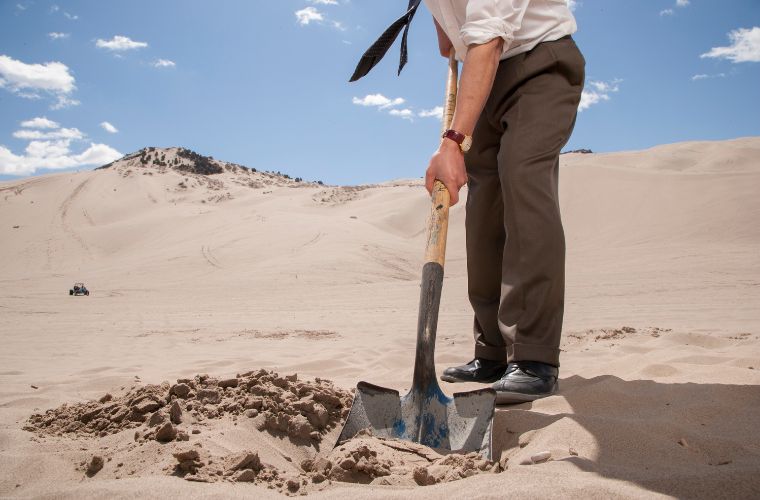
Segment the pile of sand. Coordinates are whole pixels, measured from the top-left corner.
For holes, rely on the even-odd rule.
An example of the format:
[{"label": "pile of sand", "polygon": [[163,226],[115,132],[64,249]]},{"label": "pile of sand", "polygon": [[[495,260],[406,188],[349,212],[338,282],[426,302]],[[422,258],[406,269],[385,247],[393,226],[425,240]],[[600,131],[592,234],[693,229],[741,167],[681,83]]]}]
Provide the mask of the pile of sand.
[{"label": "pile of sand", "polygon": [[246,451],[225,456],[217,456],[205,450],[200,442],[172,454],[178,463],[169,472],[194,482],[216,482],[225,481],[254,483],[289,493],[323,490],[334,482],[402,486],[424,486],[454,481],[483,473],[498,473],[506,469],[506,465],[484,459],[478,453],[441,455],[429,448],[413,443],[364,435],[346,442],[329,452],[301,462],[296,472],[284,471],[262,461],[258,453],[254,451]]},{"label": "pile of sand", "polygon": [[136,439],[154,439],[158,441],[187,440],[188,434],[180,425],[190,426],[211,418],[220,418],[226,415],[234,416],[259,417],[260,427],[273,432],[282,432],[295,439],[319,441],[324,433],[335,427],[347,415],[352,397],[349,392],[335,387],[332,382],[317,378],[313,381],[299,381],[296,374],[281,377],[273,371],[260,370],[239,374],[234,378],[222,380],[199,374],[192,379],[178,379],[176,384],[148,385],[132,389],[117,399],[107,393],[97,401],[62,406],[44,413],[32,415],[24,429],[44,434],[68,434],[104,436],[133,428],[141,428],[136,433]]},{"label": "pile of sand", "polygon": [[[407,486],[423,486],[458,480],[482,473],[497,473],[506,469],[506,464],[485,460],[477,453],[443,455],[430,448],[414,443],[376,437],[365,431],[355,438],[333,449],[330,442],[321,452],[319,445],[347,416],[352,398],[351,392],[333,386],[333,382],[318,378],[312,381],[299,380],[297,374],[281,376],[274,371],[259,370],[238,374],[235,378],[219,379],[205,374],[156,385],[133,386],[120,396],[106,394],[96,401],[64,405],[31,416],[24,427],[41,439],[52,436],[71,439],[92,438],[101,440],[100,449],[107,453],[97,453],[75,466],[90,478],[96,475],[111,461],[118,471],[137,454],[142,470],[157,470],[195,482],[246,482],[258,484],[286,493],[293,493],[325,488],[334,482]],[[258,430],[267,433],[274,439],[287,439],[308,457],[286,471],[263,461],[256,449],[221,454],[210,438],[205,439],[215,421],[233,420],[236,426],[238,418],[251,418]],[[103,439],[131,431],[135,432],[129,446],[114,446]],[[165,446],[169,446],[174,462],[167,466]]]}]

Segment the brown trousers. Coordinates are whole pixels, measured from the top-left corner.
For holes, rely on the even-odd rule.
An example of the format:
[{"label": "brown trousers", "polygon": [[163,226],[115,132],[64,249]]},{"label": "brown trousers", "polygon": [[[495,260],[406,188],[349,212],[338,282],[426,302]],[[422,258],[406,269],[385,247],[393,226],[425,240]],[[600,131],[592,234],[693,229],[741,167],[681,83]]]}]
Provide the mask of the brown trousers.
[{"label": "brown trousers", "polygon": [[585,60],[572,39],[565,38],[555,41],[541,43],[532,50],[500,62],[491,94],[474,130],[472,147],[465,156],[469,191],[466,207],[466,240],[469,298],[474,310],[475,356],[492,360],[537,361],[559,366],[559,350],[564,308],[565,268],[565,243],[558,198],[559,152],[568,140],[573,129],[583,86]]}]

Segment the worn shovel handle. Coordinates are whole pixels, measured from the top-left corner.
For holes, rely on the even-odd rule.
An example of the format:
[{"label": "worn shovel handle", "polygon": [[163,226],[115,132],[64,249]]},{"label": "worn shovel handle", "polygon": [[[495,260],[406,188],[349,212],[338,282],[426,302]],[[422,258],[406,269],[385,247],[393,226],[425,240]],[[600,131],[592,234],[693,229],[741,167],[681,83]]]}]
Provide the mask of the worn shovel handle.
[{"label": "worn shovel handle", "polygon": [[[443,183],[436,179],[433,186],[431,211],[427,224],[427,241],[425,253],[425,262],[434,262],[444,266],[450,199],[450,193]],[[457,97],[458,73],[458,63],[452,50],[449,57],[449,63],[446,87],[446,96],[442,124],[442,132],[450,128],[455,110]]]}]

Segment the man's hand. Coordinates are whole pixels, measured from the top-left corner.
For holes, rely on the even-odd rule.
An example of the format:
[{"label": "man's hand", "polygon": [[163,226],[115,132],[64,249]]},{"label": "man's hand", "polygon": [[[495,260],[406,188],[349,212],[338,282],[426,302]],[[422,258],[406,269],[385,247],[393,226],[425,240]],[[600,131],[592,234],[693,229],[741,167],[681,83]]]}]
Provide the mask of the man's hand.
[{"label": "man's hand", "polygon": [[[483,44],[469,46],[464,62],[460,80],[455,113],[450,128],[465,135],[472,135],[477,120],[481,113],[492,86],[504,42],[500,37]],[[435,179],[442,181],[450,193],[452,206],[458,202],[460,188],[467,183],[467,176],[463,154],[458,144],[450,139],[443,139],[438,150],[432,157],[426,173],[426,187],[431,194]],[[436,22],[440,44],[442,30]],[[441,53],[445,47],[441,46]]]},{"label": "man's hand", "polygon": [[466,184],[468,180],[464,161],[464,157],[458,144],[450,139],[443,139],[439,148],[433,155],[426,173],[425,179],[428,192],[432,194],[433,185],[436,179],[440,180],[446,187],[450,195],[450,206],[455,205],[458,201],[460,188]]}]

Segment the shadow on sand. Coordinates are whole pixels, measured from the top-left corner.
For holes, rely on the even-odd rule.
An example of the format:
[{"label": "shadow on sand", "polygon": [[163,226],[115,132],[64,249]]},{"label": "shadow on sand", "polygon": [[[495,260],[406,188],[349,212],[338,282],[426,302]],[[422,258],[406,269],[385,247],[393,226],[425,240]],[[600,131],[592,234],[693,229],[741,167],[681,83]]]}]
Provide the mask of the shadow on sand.
[{"label": "shadow on sand", "polygon": [[[683,383],[668,384],[646,380],[627,381],[613,376],[603,376],[590,379],[575,376],[561,380],[560,396],[537,403],[498,407],[494,420],[493,444],[495,458],[505,452],[510,456],[518,454],[521,448],[529,446],[536,451],[554,449],[554,460],[572,462],[581,470],[636,484],[650,491],[683,498],[704,497],[760,498],[760,386]],[[569,455],[570,447],[578,450],[578,456]]]}]

